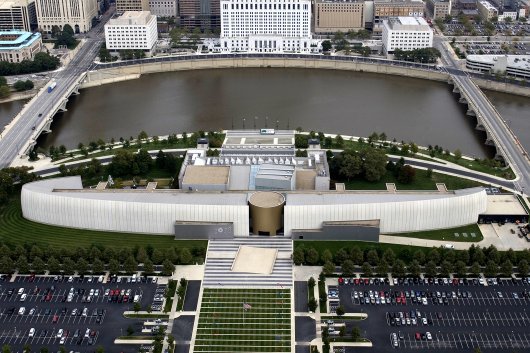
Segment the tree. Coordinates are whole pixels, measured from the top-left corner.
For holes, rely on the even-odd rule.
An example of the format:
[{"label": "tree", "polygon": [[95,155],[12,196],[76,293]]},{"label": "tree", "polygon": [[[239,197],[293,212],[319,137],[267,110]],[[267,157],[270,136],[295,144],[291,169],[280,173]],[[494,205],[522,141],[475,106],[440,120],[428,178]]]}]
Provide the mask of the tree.
[{"label": "tree", "polygon": [[144,263],[148,258],[147,252],[146,251],[144,247],[140,247],[138,250],[136,257],[136,260],[140,263]]},{"label": "tree", "polygon": [[313,298],[311,298],[308,302],[308,310],[311,312],[315,312],[318,306],[318,305],[317,301]]},{"label": "tree", "polygon": [[470,268],[470,271],[474,277],[476,277],[480,274],[481,270],[480,264],[477,262],[473,262],[473,263]]},{"label": "tree", "polygon": [[339,172],[349,180],[359,175],[363,172],[363,163],[360,156],[356,155],[346,154],[342,159],[342,164]]},{"label": "tree", "polygon": [[17,91],[22,91],[26,90],[26,86],[25,81],[19,80],[14,83],[13,88]]},{"label": "tree", "polygon": [[363,166],[365,179],[369,181],[377,181],[381,179],[386,173],[387,156],[383,150],[372,148],[367,148],[361,151],[361,158],[363,161]]},{"label": "tree", "polygon": [[300,265],[304,264],[305,258],[305,254],[304,250],[300,248],[296,248],[293,252],[293,261],[295,265]]},{"label": "tree", "polygon": [[97,274],[102,273],[105,271],[105,267],[103,261],[96,257],[92,262],[92,272]]},{"label": "tree", "polygon": [[108,268],[110,273],[115,274],[119,273],[120,271],[120,264],[117,259],[113,258],[112,257],[109,261],[109,265]]},{"label": "tree", "polygon": [[396,256],[394,252],[391,248],[387,248],[383,254],[383,260],[389,264],[389,265],[393,265],[396,259]]},{"label": "tree", "polygon": [[358,326],[354,326],[352,329],[352,340],[356,342],[360,340],[361,336],[361,332]]},{"label": "tree", "polygon": [[414,253],[413,257],[420,265],[424,263],[425,263],[425,253],[421,250],[416,250]]},{"label": "tree", "polygon": [[455,159],[459,160],[460,158],[461,160],[462,155],[462,152],[458,149],[457,149],[453,152]]},{"label": "tree", "polygon": [[345,314],[345,310],[343,306],[341,305],[339,305],[336,310],[336,312],[337,316],[341,316]]},{"label": "tree", "polygon": [[485,263],[486,257],[482,249],[477,247],[470,254],[470,257],[471,261],[476,262],[481,265]]},{"label": "tree", "polygon": [[51,274],[52,273],[57,273],[59,272],[61,267],[59,262],[56,258],[52,256],[53,257],[48,258],[47,265],[47,267]]},{"label": "tree", "polygon": [[88,262],[83,258],[80,259],[79,258],[76,264],[76,269],[79,274],[84,274],[87,272],[88,268]]},{"label": "tree", "polygon": [[345,260],[342,265],[342,271],[345,276],[349,276],[353,275],[354,271],[354,263],[350,260]]},{"label": "tree", "polygon": [[137,271],[138,265],[135,259],[131,256],[129,256],[126,260],[124,264],[124,270],[128,273],[133,273]]},{"label": "tree", "polygon": [[6,344],[2,346],[2,353],[11,353],[12,351],[11,352],[11,347],[8,345]]},{"label": "tree", "polygon": [[7,80],[4,76],[0,76],[0,86],[6,86],[8,85]]},{"label": "tree", "polygon": [[377,272],[380,276],[384,276],[388,274],[389,270],[389,268],[388,264],[385,260],[381,260],[377,266]]},{"label": "tree", "polygon": [[505,260],[501,265],[501,273],[506,277],[511,277],[513,273],[513,263],[509,260]]},{"label": "tree", "polygon": [[408,265],[407,269],[410,274],[415,277],[419,277],[420,276],[421,270],[419,262],[416,260],[412,260],[412,262]]},{"label": "tree", "polygon": [[0,257],[0,273],[9,274],[13,272],[14,267],[13,260],[9,257],[5,256],[1,256],[3,257]]},{"label": "tree", "polygon": [[429,251],[428,258],[429,259],[435,263],[437,265],[439,262],[440,264],[440,254],[438,250],[434,248]]},{"label": "tree", "polygon": [[431,260],[427,262],[425,266],[425,275],[428,277],[432,277],[436,276],[437,272],[437,267],[435,262]]},{"label": "tree", "polygon": [[319,256],[318,251],[311,247],[312,248],[307,249],[305,256],[306,262],[310,265],[315,265],[317,264],[319,260]]},{"label": "tree", "polygon": [[497,275],[499,269],[497,264],[496,262],[492,260],[488,260],[486,264],[485,273],[486,276],[489,277],[493,277]]},{"label": "tree", "polygon": [[369,264],[371,263],[365,262],[364,262],[362,266],[362,273],[366,276],[371,276],[373,274],[372,265]]},{"label": "tree", "polygon": [[126,331],[128,336],[131,336],[134,332],[134,330],[132,326],[130,325],[128,326]]},{"label": "tree", "polygon": [[376,250],[372,249],[370,250],[369,250],[367,254],[366,259],[371,265],[377,265],[379,261],[379,257]]},{"label": "tree", "polygon": [[407,184],[411,184],[415,179],[416,171],[413,167],[409,165],[406,165],[399,169],[398,178],[397,178],[400,183]]},{"label": "tree", "polygon": [[149,259],[148,259],[144,261],[144,274],[149,274],[154,272],[154,266],[153,262]]},{"label": "tree", "polygon": [[396,277],[404,277],[405,275],[405,263],[401,260],[399,259],[395,261],[393,266],[392,267],[392,275]]},{"label": "tree", "polygon": [[35,273],[42,273],[46,267],[44,262],[40,257],[37,256],[33,258],[32,265],[31,267],[32,269]]},{"label": "tree", "polygon": [[453,269],[451,262],[444,260],[441,265],[440,271],[441,275],[445,277],[449,277],[450,273],[452,273]]},{"label": "tree", "polygon": [[523,259],[521,259],[518,264],[518,271],[520,276],[522,277],[527,276],[527,275],[529,271],[529,265],[527,260]]},{"label": "tree", "polygon": [[465,276],[467,272],[467,268],[465,263],[463,261],[459,260],[455,263],[455,265],[454,270],[458,277],[463,277]]},{"label": "tree", "polygon": [[187,248],[182,248],[180,254],[180,263],[185,264],[189,264],[192,262],[193,258],[191,253],[189,249]]},{"label": "tree", "polygon": [[[116,177],[121,176],[126,176],[132,174],[132,166],[135,159],[133,153],[128,150],[124,149],[118,149],[115,153],[109,166],[108,167],[109,173]],[[90,146],[92,150],[92,143],[91,141]]]},{"label": "tree", "polygon": [[28,273],[29,271],[29,265],[26,256],[20,256],[16,262],[16,265],[15,265],[18,270],[19,273]]},{"label": "tree", "polygon": [[324,263],[327,262],[331,262],[333,260],[333,256],[330,250],[329,249],[325,249],[322,254],[321,259]]},{"label": "tree", "polygon": [[356,265],[360,265],[362,264],[364,259],[363,252],[364,251],[360,250],[357,246],[355,246],[351,248],[350,253],[350,258],[353,262]]},{"label": "tree", "polygon": [[323,52],[329,52],[331,50],[332,46],[331,42],[328,40],[326,40],[322,42],[322,48]]},{"label": "tree", "polygon": [[9,87],[7,86],[0,86],[0,98],[4,98],[8,97],[11,93]]},{"label": "tree", "polygon": [[150,169],[151,166],[153,162],[151,157],[147,150],[145,149],[140,149],[140,151],[136,154],[134,159],[138,165],[139,170],[142,175],[146,174]]},{"label": "tree", "polygon": [[133,306],[133,311],[137,313],[141,310],[141,306],[139,302],[135,302]]},{"label": "tree", "polygon": [[332,262],[328,261],[327,263],[326,261],[323,267],[323,270],[324,274],[329,275],[333,274],[333,273],[335,270],[335,266]]},{"label": "tree", "polygon": [[165,259],[162,265],[162,273],[167,276],[171,276],[175,269],[175,268],[172,262],[168,259]]}]

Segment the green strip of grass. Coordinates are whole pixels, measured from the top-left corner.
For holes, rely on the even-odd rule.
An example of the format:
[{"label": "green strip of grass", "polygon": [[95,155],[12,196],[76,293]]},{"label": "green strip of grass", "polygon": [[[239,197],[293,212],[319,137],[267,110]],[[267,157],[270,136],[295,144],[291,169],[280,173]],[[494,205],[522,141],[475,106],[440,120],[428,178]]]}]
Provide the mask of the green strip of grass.
[{"label": "green strip of grass", "polygon": [[[477,224],[473,224],[465,226],[454,228],[446,229],[425,231],[419,232],[400,233],[394,234],[387,234],[393,236],[415,238],[430,240],[437,240],[455,242],[478,242],[483,240],[483,236]],[[463,237],[462,233],[467,233],[467,237]],[[476,237],[471,237],[471,233],[475,233]],[[457,238],[454,234],[459,233],[459,235]]]},{"label": "green strip of grass", "polygon": [[346,187],[349,190],[386,190],[386,183],[394,183],[398,191],[401,190],[437,190],[436,183],[445,183],[448,190],[457,190],[484,185],[478,182],[449,175],[437,173],[432,173],[431,177],[428,177],[428,173],[426,170],[416,169],[416,177],[413,183],[407,184],[400,183],[390,171],[380,181],[374,182],[370,182],[363,179],[349,181],[345,181]]},{"label": "green strip of grass", "polygon": [[166,314],[124,314],[124,317],[129,318],[136,318],[147,319],[151,318],[158,319],[168,319],[170,315]]},{"label": "green strip of grass", "polygon": [[132,248],[136,246],[144,247],[149,244],[155,248],[164,249],[171,247],[179,246],[191,248],[195,247],[206,248],[207,241],[197,240],[176,240],[171,236],[109,232],[103,232],[60,227],[41,224],[26,220],[22,216],[21,206],[19,198],[14,198],[8,203],[0,208],[0,241],[12,245],[25,244],[49,245],[59,248],[87,248],[94,244],[100,244],[106,247],[117,248],[121,248],[125,247]]}]

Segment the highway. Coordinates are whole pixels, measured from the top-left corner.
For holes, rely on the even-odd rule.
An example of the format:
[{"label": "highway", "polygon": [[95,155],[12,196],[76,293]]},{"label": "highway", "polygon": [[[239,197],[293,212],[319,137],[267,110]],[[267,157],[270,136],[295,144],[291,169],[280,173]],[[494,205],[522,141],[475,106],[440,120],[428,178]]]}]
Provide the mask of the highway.
[{"label": "highway", "polygon": [[434,45],[439,49],[442,55],[442,61],[448,73],[450,73],[452,78],[460,87],[464,89],[477,108],[476,114],[481,116],[489,133],[493,138],[499,153],[504,157],[506,164],[510,166],[518,178],[514,181],[514,189],[521,192],[530,191],[530,162],[526,153],[501,116],[485,95],[466,72],[461,70],[450,52],[448,52],[448,45],[443,45],[443,39],[439,37],[435,37]]},{"label": "highway", "polygon": [[[30,101],[21,115],[10,127],[1,133],[0,142],[0,168],[9,167],[16,158],[19,158],[26,143],[36,139],[39,133],[38,128],[43,125],[46,118],[52,111],[59,101],[64,96],[81,74],[87,71],[93,63],[94,59],[98,53],[102,43],[104,42],[104,24],[113,13],[109,10],[105,15],[103,20],[86,35],[85,43],[68,65],[60,70],[53,73],[53,79],[57,84],[51,93],[45,92],[35,97]],[[46,87],[50,86],[50,81]]]}]

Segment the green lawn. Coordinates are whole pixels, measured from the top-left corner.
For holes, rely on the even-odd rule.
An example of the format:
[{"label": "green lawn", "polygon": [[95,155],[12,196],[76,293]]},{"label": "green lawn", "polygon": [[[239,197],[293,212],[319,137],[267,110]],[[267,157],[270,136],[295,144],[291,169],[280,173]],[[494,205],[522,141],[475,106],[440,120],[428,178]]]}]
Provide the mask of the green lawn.
[{"label": "green lawn", "polygon": [[[291,313],[290,290],[282,289],[245,289],[205,288],[203,294],[195,343],[195,352],[207,351],[226,352],[291,352]],[[243,309],[243,303],[249,304],[252,308],[245,310]]]},{"label": "green lawn", "polygon": [[457,190],[484,185],[478,182],[449,175],[442,174],[433,172],[430,178],[427,175],[427,170],[416,169],[416,178],[414,182],[410,184],[404,184],[397,181],[393,174],[389,172],[379,181],[375,182],[371,182],[361,179],[349,181],[345,181],[346,187],[349,190],[385,190],[386,186],[385,183],[395,183],[397,190],[436,190],[436,183],[445,183],[448,190]]},{"label": "green lawn", "polygon": [[[432,240],[442,240],[453,242],[478,242],[484,239],[479,228],[477,224],[473,224],[466,226],[460,227],[447,229],[416,232],[405,233],[387,234],[391,236],[406,237],[423,239]],[[473,238],[471,237],[470,233],[475,233],[477,237]],[[467,234],[467,237],[462,236],[463,232]],[[457,238],[454,234],[459,233],[459,235]]]},{"label": "green lawn", "polygon": [[174,240],[173,236],[108,232],[93,231],[58,227],[32,222],[27,220],[22,217],[20,198],[16,198],[0,208],[0,241],[5,243],[17,245],[27,243],[27,244],[50,245],[59,248],[66,248],[89,247],[93,244],[100,244],[106,247],[122,248],[125,247],[133,248],[137,246],[143,247],[149,244],[155,248],[165,249],[169,247],[179,246],[191,248],[196,247],[206,248],[207,241],[197,240]]}]

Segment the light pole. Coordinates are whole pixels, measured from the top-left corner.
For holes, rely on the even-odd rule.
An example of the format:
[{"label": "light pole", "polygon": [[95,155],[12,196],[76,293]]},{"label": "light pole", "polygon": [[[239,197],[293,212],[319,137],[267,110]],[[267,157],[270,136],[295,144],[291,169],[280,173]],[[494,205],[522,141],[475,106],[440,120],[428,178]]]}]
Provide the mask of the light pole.
[{"label": "light pole", "polygon": [[243,126],[243,130],[245,130],[245,120],[247,119],[243,118],[242,120]]}]

